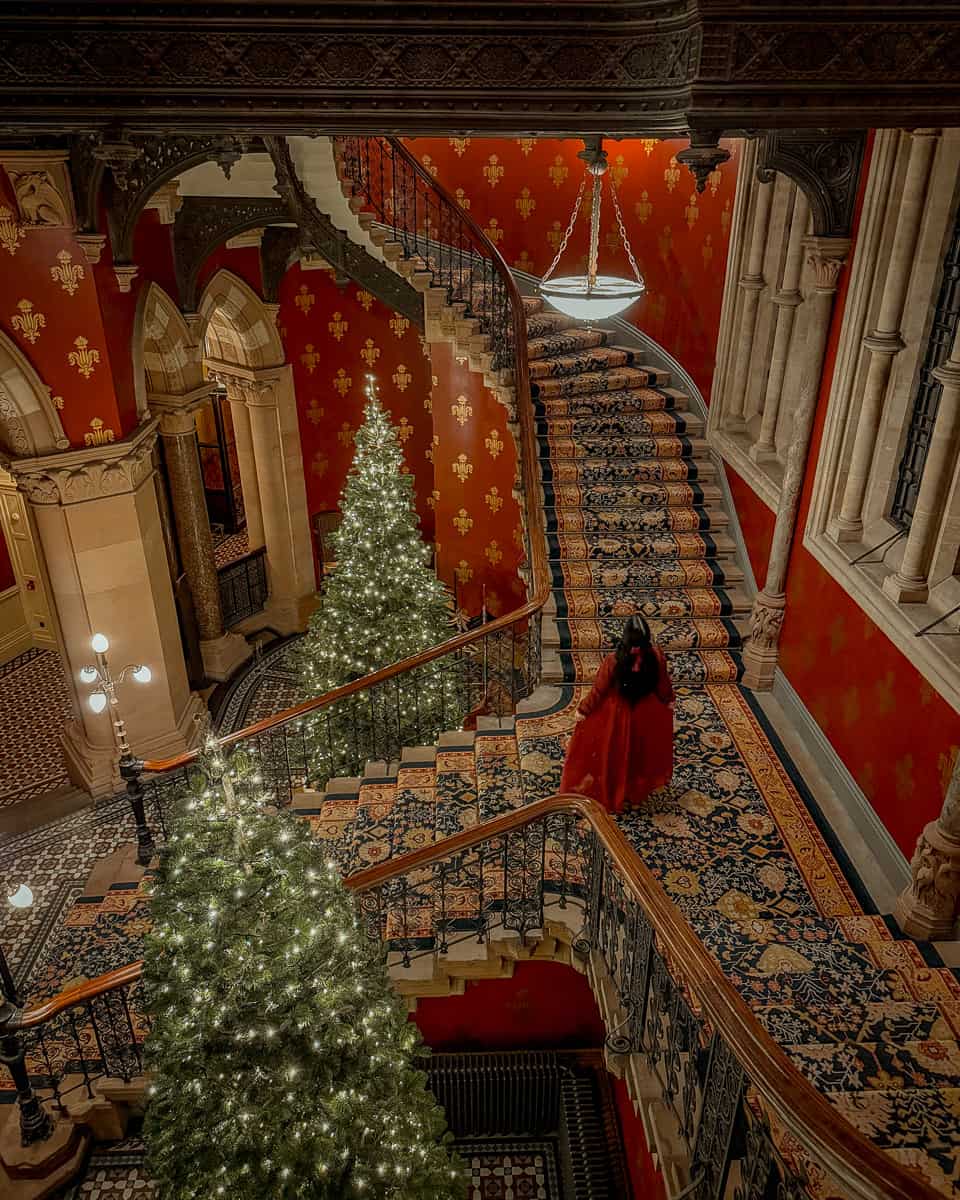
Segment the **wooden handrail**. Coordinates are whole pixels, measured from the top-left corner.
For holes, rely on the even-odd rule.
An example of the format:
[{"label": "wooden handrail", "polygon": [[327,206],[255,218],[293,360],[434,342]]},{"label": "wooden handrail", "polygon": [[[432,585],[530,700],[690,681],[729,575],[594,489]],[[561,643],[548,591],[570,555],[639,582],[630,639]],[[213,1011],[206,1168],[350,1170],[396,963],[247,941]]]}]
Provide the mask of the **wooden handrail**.
[{"label": "wooden handrail", "polygon": [[[861,1200],[937,1200],[939,1193],[855,1130],[800,1072],[754,1014],[656,878],[633,849],[616,821],[596,802],[575,794],[557,794],[347,877],[344,884],[356,894],[368,893],[391,881],[557,814],[579,817],[588,824],[604,848],[617,875],[650,920],[663,953],[693,993],[709,1025],[729,1047],[767,1107],[817,1164],[822,1166]],[[136,962],[65,992],[35,1008],[24,1010],[19,1027],[33,1028],[66,1009],[137,981],[142,975],[143,962]]]},{"label": "wooden handrail", "polygon": [[[528,534],[533,596],[517,608],[475,629],[455,636],[434,646],[255,723],[223,738],[221,744],[232,745],[277,729],[357,693],[458,651],[502,630],[515,626],[541,612],[551,593],[551,584],[547,561],[543,510],[539,500],[540,483],[535,426],[531,404],[527,352],[526,322],[521,295],[506,261],[476,222],[398,140],[384,139],[410,167],[423,184],[433,190],[467,228],[492,261],[495,269],[505,285],[512,309],[514,349],[514,384],[520,431],[520,456]],[[199,748],[170,758],[145,760],[144,770],[153,773],[164,773],[179,769],[197,760]]]}]

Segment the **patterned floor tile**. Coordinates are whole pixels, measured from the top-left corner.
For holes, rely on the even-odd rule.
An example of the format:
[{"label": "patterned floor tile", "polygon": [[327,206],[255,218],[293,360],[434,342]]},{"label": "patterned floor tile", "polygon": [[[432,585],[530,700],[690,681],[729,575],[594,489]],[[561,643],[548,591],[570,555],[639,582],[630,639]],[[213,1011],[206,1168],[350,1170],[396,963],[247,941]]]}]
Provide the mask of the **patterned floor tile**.
[{"label": "patterned floor tile", "polygon": [[0,807],[10,806],[70,785],[59,740],[65,723],[73,717],[72,700],[58,653],[52,651],[32,649],[0,666]]}]

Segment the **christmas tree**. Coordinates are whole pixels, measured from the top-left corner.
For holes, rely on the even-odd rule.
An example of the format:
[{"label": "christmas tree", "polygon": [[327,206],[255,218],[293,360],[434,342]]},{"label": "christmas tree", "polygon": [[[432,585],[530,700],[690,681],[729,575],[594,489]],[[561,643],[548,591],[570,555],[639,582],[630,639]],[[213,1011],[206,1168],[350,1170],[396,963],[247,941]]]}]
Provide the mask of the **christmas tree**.
[{"label": "christmas tree", "polygon": [[[394,430],[377,397],[375,379],[369,375],[364,425],[356,433],[354,460],[341,497],[342,522],[332,537],[335,565],[309,629],[292,658],[306,700],[424,650],[451,637],[451,597],[430,566],[430,551],[421,538],[411,475],[403,471],[403,453]],[[366,758],[392,758],[402,744],[430,742],[443,728],[457,725],[462,715],[458,695],[463,685],[454,673],[456,664],[442,659],[320,713],[304,730],[313,781],[321,784],[332,775],[357,773]]]},{"label": "christmas tree", "polygon": [[164,1200],[337,1199],[358,1196],[407,1200],[451,1200],[464,1197],[467,1177],[449,1145],[444,1116],[414,1065],[421,1039],[388,980],[381,945],[366,935],[335,864],[321,862],[306,825],[288,812],[268,809],[250,762],[238,751],[228,763],[211,744],[180,808],[154,885],[153,930],[147,940],[145,963],[146,997],[154,1023],[147,1045],[147,1065],[153,1079],[145,1122],[150,1170]]}]

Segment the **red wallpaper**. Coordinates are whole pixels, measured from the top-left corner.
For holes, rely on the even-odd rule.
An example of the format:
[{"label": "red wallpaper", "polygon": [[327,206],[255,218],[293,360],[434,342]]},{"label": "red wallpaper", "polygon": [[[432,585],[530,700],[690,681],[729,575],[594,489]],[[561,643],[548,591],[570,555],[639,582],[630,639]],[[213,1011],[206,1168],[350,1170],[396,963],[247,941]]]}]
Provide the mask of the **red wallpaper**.
[{"label": "red wallpaper", "polygon": [[662,1176],[648,1148],[642,1122],[634,1110],[626,1085],[621,1079],[613,1079],[613,1086],[632,1192],[634,1200],[666,1200],[666,1192]]},{"label": "red wallpaper", "polygon": [[254,245],[230,248],[223,244],[214,251],[205,261],[198,275],[197,293],[198,302],[206,284],[219,269],[225,268],[243,279],[258,295],[262,295],[262,279],[260,249]]},{"label": "red wallpaper", "polygon": [[0,593],[15,585],[16,580],[9,552],[2,529],[0,529]]},{"label": "red wallpaper", "polygon": [[[687,144],[685,140],[627,139],[606,143],[611,171],[618,183],[621,208],[631,244],[649,292],[626,316],[670,351],[687,368],[708,401],[713,372],[736,175],[736,143],[723,142],[735,155],[712,175],[704,194],[697,195],[691,173],[674,161],[675,153]],[[409,138],[407,145],[463,205],[497,245],[509,264],[541,276],[553,259],[567,225],[585,168],[577,156],[584,144],[574,139]],[[601,206],[601,269],[628,274],[629,266],[618,237],[606,183]],[[582,208],[567,251],[558,268],[560,274],[583,270],[588,242],[587,215]]]},{"label": "red wallpaper", "polygon": [[413,472],[417,507],[426,541],[434,540],[433,488],[433,464],[427,456],[432,437],[430,409],[431,370],[416,327],[354,283],[338,289],[330,271],[303,271],[298,263],[292,266],[281,283],[278,321],[288,360],[293,364],[309,513],[338,509],[340,493],[353,458],[353,434],[362,422],[367,373],[377,376],[380,396],[398,430],[409,471]]},{"label": "red wallpaper", "polygon": [[510,611],[525,600],[525,589],[516,571],[524,558],[520,509],[512,493],[517,465],[516,445],[508,427],[506,411],[464,358],[457,358],[450,343],[432,343],[430,347],[434,378],[432,406],[433,416],[437,559],[439,576],[457,591],[459,606],[472,615],[478,615],[484,595],[488,612],[494,616]]},{"label": "red wallpaper", "polygon": [[[88,439],[120,437],[124,431],[112,375],[112,351],[99,301],[94,271],[68,230],[43,228],[26,231],[16,228],[16,207],[6,174],[0,170],[0,217],[4,234],[0,242],[0,255],[5,267],[0,273],[0,327],[13,339],[50,391],[71,445],[83,447]],[[65,279],[51,275],[57,270]]]},{"label": "red wallpaper", "polygon": [[[923,825],[938,815],[949,776],[960,745],[960,716],[922,677],[906,657],[802,545],[834,368],[849,277],[848,268],[840,284],[825,357],[820,393],[787,579],[787,605],[779,661],[790,681],[904,853],[910,857]],[[762,587],[773,524],[772,514],[741,479],[727,471],[750,555]],[[858,217],[868,168],[864,167],[857,213]]]}]

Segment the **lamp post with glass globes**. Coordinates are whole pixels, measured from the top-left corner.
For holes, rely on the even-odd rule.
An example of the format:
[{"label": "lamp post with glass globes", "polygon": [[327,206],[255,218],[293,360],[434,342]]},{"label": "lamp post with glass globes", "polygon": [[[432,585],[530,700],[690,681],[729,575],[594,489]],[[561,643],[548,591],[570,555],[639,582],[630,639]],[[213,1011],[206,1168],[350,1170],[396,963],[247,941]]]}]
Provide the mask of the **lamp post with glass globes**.
[{"label": "lamp post with glass globes", "polygon": [[132,755],[117,696],[117,687],[128,675],[141,684],[148,684],[153,676],[150,668],[142,664],[128,664],[114,677],[110,671],[106,656],[109,646],[108,638],[102,633],[95,633],[91,639],[91,647],[96,656],[96,665],[84,666],[79,672],[82,683],[96,685],[88,698],[89,707],[96,713],[102,713],[109,706],[115,739],[120,752],[119,771],[126,784],[126,789],[136,825],[138,854],[137,861],[140,866],[148,866],[156,851],[151,831],[145,817],[144,804],[144,791],[141,778],[143,762]]},{"label": "lamp post with glass globes", "polygon": [[[23,1147],[49,1138],[54,1127],[50,1113],[43,1106],[34,1092],[30,1082],[23,1043],[18,1033],[22,1016],[23,1001],[20,997],[2,945],[0,945],[0,1061],[9,1071],[17,1093],[21,1141]],[[33,903],[33,893],[26,884],[22,883],[6,896],[8,904],[15,909],[28,909]]]}]

